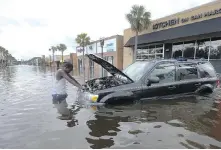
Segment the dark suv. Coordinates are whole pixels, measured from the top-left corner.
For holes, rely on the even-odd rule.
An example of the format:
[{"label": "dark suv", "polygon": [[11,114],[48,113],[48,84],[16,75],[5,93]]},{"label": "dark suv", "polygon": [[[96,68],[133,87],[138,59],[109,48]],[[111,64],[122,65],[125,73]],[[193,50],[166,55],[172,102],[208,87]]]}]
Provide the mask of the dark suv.
[{"label": "dark suv", "polygon": [[111,75],[106,77],[93,79],[88,81],[84,84],[84,90],[78,92],[78,98],[88,99],[92,102],[105,103],[116,103],[124,101],[152,99],[155,98],[168,98],[192,94],[197,94],[212,93],[217,86],[219,86],[219,80],[217,76],[216,72],[214,68],[208,61],[198,60],[181,60],[169,59],[167,60],[163,59],[159,60],[143,61],[138,61],[132,64],[122,71],[121,71],[106,61],[99,57],[92,54],[88,54],[87,57],[91,60],[101,65],[104,69],[108,71]]}]

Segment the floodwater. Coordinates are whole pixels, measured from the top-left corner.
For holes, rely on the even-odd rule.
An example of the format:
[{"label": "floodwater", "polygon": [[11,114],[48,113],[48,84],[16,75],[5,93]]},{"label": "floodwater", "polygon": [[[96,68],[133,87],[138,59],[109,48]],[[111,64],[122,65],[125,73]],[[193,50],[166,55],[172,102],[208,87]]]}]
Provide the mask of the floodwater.
[{"label": "floodwater", "polygon": [[221,148],[221,106],[220,104],[221,92],[217,91],[211,95],[204,97],[192,97],[180,99],[161,101],[139,102],[132,104],[117,106],[92,106],[87,104],[83,105],[76,102],[75,96],[76,92],[76,88],[68,84],[68,97],[67,101],[74,112],[73,120],[61,120],[57,118],[59,115],[52,104],[51,91],[54,79],[54,72],[49,68],[44,68],[32,66],[14,66],[0,71],[0,148]]}]

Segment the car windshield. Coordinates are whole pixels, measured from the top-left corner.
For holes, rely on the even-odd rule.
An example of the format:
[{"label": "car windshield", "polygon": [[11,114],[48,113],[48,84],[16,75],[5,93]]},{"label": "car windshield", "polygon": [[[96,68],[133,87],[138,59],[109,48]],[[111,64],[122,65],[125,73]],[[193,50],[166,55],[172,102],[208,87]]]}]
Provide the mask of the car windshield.
[{"label": "car windshield", "polygon": [[145,72],[145,70],[151,66],[150,63],[151,62],[144,61],[142,62],[136,62],[133,64],[129,66],[125,69],[124,68],[123,73],[127,75],[129,77],[134,81],[138,81],[143,75]]}]

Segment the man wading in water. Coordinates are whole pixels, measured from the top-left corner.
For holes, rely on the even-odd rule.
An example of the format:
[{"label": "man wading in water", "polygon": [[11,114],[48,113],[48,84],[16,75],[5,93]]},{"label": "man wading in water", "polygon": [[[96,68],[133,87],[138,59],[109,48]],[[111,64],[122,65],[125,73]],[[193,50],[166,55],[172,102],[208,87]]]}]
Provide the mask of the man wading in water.
[{"label": "man wading in water", "polygon": [[58,112],[59,113],[63,116],[59,117],[62,119],[69,118],[71,117],[71,112],[68,108],[67,109],[68,105],[66,101],[67,96],[68,96],[66,92],[66,80],[70,83],[79,88],[82,89],[82,86],[69,74],[73,69],[73,65],[70,63],[65,63],[62,69],[57,70],[56,75],[56,81],[53,93],[52,95],[53,99],[53,103],[56,108],[57,108]]}]

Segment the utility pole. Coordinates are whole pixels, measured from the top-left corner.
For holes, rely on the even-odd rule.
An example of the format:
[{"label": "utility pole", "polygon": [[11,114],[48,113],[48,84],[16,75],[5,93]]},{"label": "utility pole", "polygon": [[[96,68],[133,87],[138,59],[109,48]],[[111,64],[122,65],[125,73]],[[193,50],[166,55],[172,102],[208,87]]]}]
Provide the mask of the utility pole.
[{"label": "utility pole", "polygon": [[84,43],[83,46],[83,74],[84,84],[85,82],[85,66],[84,53],[85,48],[84,47]]},{"label": "utility pole", "polygon": [[[100,38],[101,51],[101,56],[103,60],[103,50],[104,42],[104,38]],[[102,78],[103,76],[103,66],[102,68]]]}]

